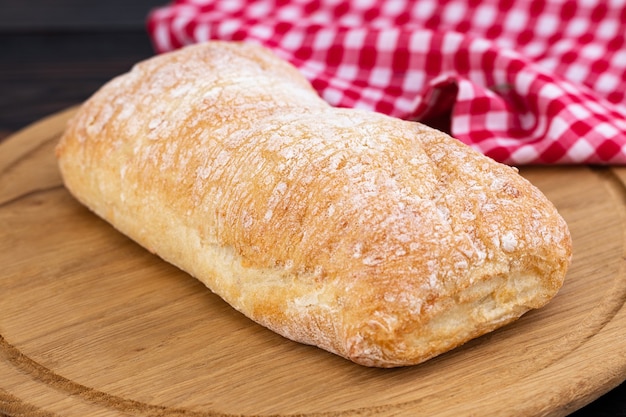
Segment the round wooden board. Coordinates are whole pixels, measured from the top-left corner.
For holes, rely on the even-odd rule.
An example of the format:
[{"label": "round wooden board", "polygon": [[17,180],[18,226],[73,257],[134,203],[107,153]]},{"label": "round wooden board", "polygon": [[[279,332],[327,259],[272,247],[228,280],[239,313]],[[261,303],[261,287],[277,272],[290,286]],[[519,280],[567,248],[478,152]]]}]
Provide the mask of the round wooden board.
[{"label": "round wooden board", "polygon": [[249,321],[191,277],[151,255],[79,205],[63,188],[54,157],[54,147],[72,109],[24,129],[0,145],[0,392],[0,413],[25,415],[102,416],[116,415],[149,416],[297,415],[320,416],[371,415],[417,416],[504,415],[567,415],[626,380],[626,274],[625,267],[626,170],[579,167],[528,167],[521,171],[554,202],[570,225],[574,243],[574,261],[563,288],[551,303],[508,326],[418,366],[395,369],[365,368],[316,348],[291,342]]}]

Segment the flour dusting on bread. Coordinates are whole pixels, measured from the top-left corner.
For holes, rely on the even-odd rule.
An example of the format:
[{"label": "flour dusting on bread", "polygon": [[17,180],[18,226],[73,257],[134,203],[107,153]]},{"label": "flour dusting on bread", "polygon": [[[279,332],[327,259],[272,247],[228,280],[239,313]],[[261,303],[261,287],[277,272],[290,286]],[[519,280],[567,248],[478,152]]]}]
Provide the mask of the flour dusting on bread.
[{"label": "flour dusting on bread", "polygon": [[495,162],[443,133],[423,125],[362,110],[333,108],[321,99],[297,70],[262,47],[243,43],[207,42],[151,58],[105,85],[83,105],[68,127],[56,151],[66,186],[76,198],[141,245],[196,277],[243,314],[290,339],[317,346],[367,366],[393,367],[420,363],[518,318],[529,309],[543,307],[561,288],[571,256],[571,240],[567,226],[550,201],[513,168]]}]

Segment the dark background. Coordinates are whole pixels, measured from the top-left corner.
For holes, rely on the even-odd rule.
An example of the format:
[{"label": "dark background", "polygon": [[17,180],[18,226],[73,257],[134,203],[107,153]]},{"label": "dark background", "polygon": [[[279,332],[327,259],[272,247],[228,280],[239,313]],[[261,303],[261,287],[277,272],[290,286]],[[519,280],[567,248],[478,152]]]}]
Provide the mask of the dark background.
[{"label": "dark background", "polygon": [[[167,0],[0,0],[0,142],[16,131],[41,118],[81,102],[91,95],[102,84],[114,76],[127,71],[136,62],[153,55],[154,51],[145,28],[146,16],[152,8],[166,4]],[[621,385],[571,416],[577,417],[626,417],[626,383]]]},{"label": "dark background", "polygon": [[0,135],[6,135],[42,117],[81,102],[112,76],[127,71],[134,62],[151,56],[154,52],[145,28],[145,21],[149,10],[165,3],[165,0],[0,0]]}]

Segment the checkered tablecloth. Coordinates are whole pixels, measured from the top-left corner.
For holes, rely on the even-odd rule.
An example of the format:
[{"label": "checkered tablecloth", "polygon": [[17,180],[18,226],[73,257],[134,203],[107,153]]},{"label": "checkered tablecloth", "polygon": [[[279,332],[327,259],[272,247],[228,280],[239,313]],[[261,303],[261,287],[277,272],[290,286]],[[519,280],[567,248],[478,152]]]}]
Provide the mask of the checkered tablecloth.
[{"label": "checkered tablecloth", "polygon": [[626,0],[351,0],[177,0],[150,12],[147,21],[148,31],[158,52],[173,50],[187,44],[213,39],[257,42],[268,47],[300,69],[323,98],[334,106],[365,108],[402,118],[426,122],[447,119],[450,134],[496,160],[510,164],[626,164]]}]

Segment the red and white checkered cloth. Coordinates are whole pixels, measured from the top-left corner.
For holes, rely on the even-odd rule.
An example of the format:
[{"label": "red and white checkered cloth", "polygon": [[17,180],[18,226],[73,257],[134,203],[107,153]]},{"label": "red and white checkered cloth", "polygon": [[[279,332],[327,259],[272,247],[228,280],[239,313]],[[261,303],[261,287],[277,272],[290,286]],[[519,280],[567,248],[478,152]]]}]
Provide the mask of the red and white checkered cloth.
[{"label": "red and white checkered cloth", "polygon": [[173,50],[187,44],[213,39],[247,41],[263,44],[299,68],[325,100],[335,106],[365,108],[402,118],[426,122],[447,119],[451,135],[497,160],[510,164],[626,164],[626,0],[385,0],[255,0],[176,0],[170,4],[152,11],[148,17],[148,30],[158,52]]}]

